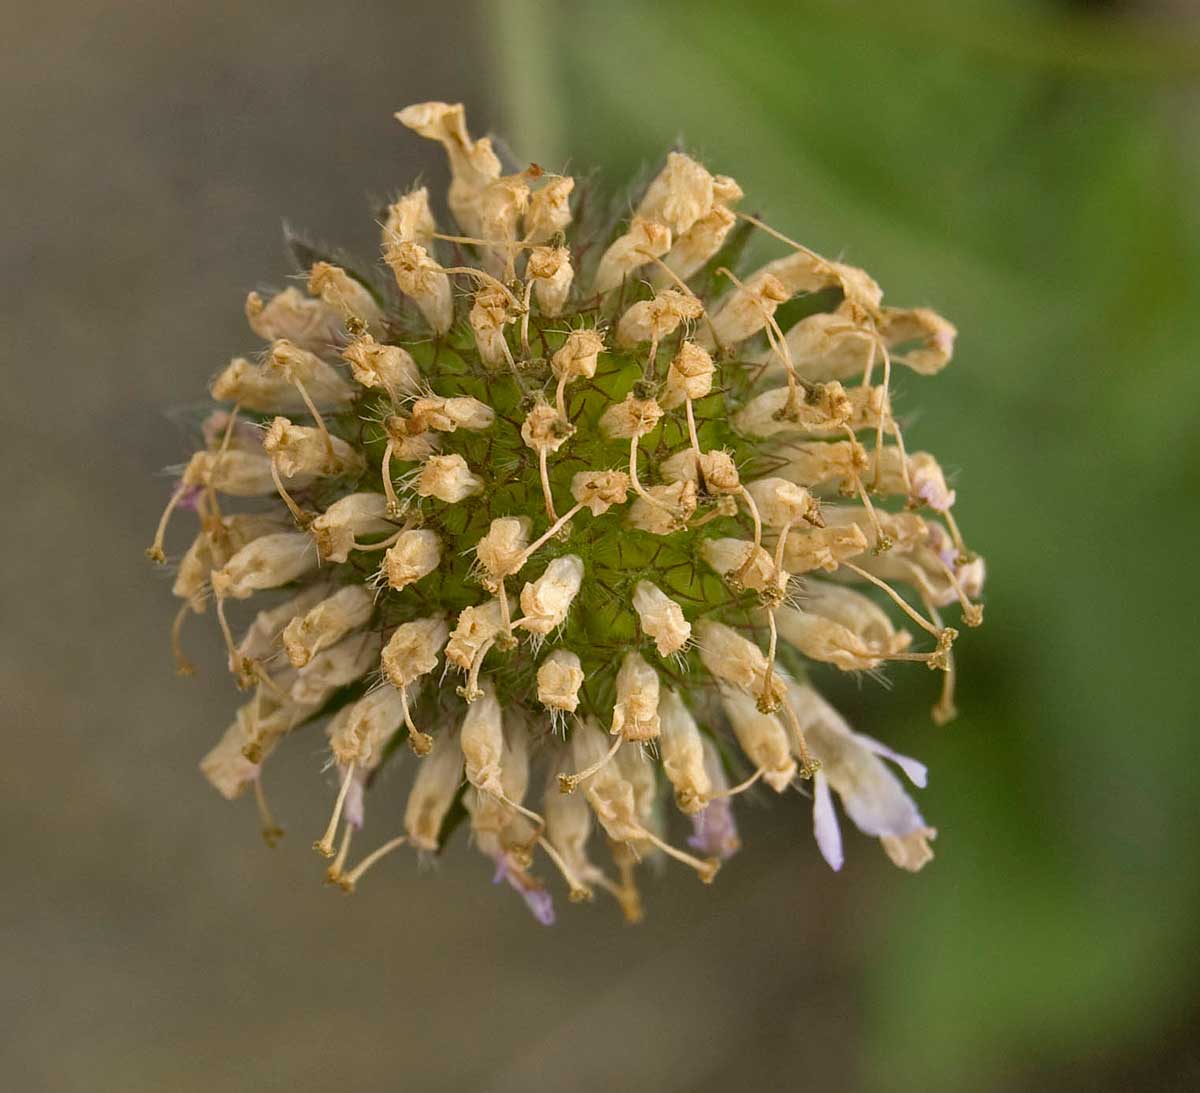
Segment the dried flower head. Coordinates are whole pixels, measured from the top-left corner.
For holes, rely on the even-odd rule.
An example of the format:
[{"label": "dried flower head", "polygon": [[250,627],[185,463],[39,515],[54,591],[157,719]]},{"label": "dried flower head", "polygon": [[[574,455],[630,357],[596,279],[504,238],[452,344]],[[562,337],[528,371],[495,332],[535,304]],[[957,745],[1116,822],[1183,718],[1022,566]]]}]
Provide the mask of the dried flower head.
[{"label": "dried flower head", "polygon": [[[740,846],[734,813],[737,796],[761,784],[780,794],[809,783],[817,848],[835,869],[843,859],[835,802],[904,869],[924,866],[934,836],[886,759],[922,786],[925,768],[851,729],[814,687],[832,671],[881,673],[893,662],[922,662],[942,679],[936,721],[952,718],[955,638],[941,612],[957,606],[967,627],[980,623],[983,562],[965,547],[954,517],[955,494],[934,455],[908,449],[892,409],[893,364],[923,377],[941,371],[953,352],[955,328],[931,310],[884,307],[880,288],[864,271],[821,257],[737,208],[738,184],[675,151],[619,222],[575,221],[584,186],[533,165],[505,170],[489,139],[470,137],[462,106],[424,102],[396,115],[407,128],[446,147],[453,223],[438,224],[425,187],[401,195],[382,215],[381,261],[358,266],[300,247],[305,287],[245,300],[250,330],[265,342],[256,357],[236,357],[211,384],[219,404],[171,495],[149,555],[161,562],[171,512],[194,510],[200,530],[180,560],[173,591],[182,603],[171,635],[180,671],[192,670],[180,648],[181,624],[213,603],[233,676],[251,695],[200,767],[226,798],[253,789],[269,839],[279,837],[262,793],[262,767],[284,736],[324,720],[335,783],[328,827],[317,841],[331,880],[352,891],[372,865],[400,847],[439,852],[464,820],[495,871],[543,923],[554,920],[548,875],[557,872],[572,900],[610,895],[630,920],[642,915],[636,865],[649,854],[670,856],[707,883]],[[351,841],[364,827],[367,794],[406,792],[402,823],[352,866]],[[737,270],[741,243],[757,231],[780,253],[760,270]],[[412,779],[375,780],[405,742],[417,757]],[[824,290],[830,309],[787,322],[790,300]],[[260,595],[273,599],[251,616],[236,602]]]}]

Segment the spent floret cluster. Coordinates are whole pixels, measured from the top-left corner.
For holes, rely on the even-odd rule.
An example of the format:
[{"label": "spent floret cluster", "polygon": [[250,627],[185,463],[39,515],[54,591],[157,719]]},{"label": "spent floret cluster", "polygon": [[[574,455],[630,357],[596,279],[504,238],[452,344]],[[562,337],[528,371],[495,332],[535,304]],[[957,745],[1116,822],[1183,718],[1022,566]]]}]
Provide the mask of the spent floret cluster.
[{"label": "spent floret cluster", "polygon": [[[950,362],[956,329],[930,309],[890,307],[865,271],[819,256],[740,208],[742,188],[680,151],[611,216],[597,187],[529,165],[507,174],[489,139],[470,137],[461,105],[427,102],[400,111],[399,122],[447,150],[451,223],[439,224],[425,186],[409,190],[381,211],[381,261],[362,265],[297,242],[304,283],[245,300],[249,329],[266,344],[216,375],[201,447],[181,470],[149,554],[161,563],[171,513],[191,509],[200,528],[175,569],[173,646],[181,673],[193,671],[180,646],[184,620],[213,608],[237,685],[250,694],[200,768],[225,798],[253,792],[269,842],[279,835],[263,795],[263,767],[286,736],[324,726],[332,809],[315,847],[328,858],[327,879],[353,891],[368,868],[393,851],[440,852],[460,824],[541,922],[552,921],[551,875],[577,900],[607,892],[631,920],[640,916],[637,865],[668,856],[709,882],[739,846],[733,805],[743,792],[808,792],[817,848],[835,870],[843,861],[835,795],[849,819],[907,870],[926,864],[934,834],[889,764],[922,786],[925,768],[853,729],[812,685],[813,666],[877,675],[891,662],[923,663],[942,679],[933,719],[953,717],[955,630],[941,615],[953,606],[968,627],[981,622],[982,560],[965,546],[952,513],[956,496],[931,453],[907,450],[891,398],[898,368],[928,377]],[[351,843],[366,825],[366,797],[378,781],[381,794],[405,793],[402,829],[391,831],[383,808],[371,852],[351,864]],[[746,272],[739,258],[750,236],[771,245],[779,257]]]}]

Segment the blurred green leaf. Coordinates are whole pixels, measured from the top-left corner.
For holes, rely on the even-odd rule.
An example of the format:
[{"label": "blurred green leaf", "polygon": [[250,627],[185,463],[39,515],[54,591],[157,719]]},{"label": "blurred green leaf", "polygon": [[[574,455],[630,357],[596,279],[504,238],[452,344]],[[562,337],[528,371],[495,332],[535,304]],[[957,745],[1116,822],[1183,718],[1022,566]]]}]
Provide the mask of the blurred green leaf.
[{"label": "blurred green leaf", "polygon": [[[888,955],[870,970],[867,1066],[875,1088],[1004,1088],[1025,1068],[1147,1037],[1195,983],[1199,890],[1193,846],[1200,824],[1194,781],[1191,669],[1198,598],[1184,569],[1200,520],[1196,480],[1200,274],[1195,163],[1182,155],[1179,128],[1196,116],[1197,38],[1182,28],[1079,15],[1046,4],[975,0],[957,5],[804,3],[755,10],[742,5],[504,5],[509,69],[524,92],[518,117],[567,161],[603,165],[610,185],[654,160],[679,135],[716,170],[733,174],[779,229],[872,270],[895,303],[930,304],[952,317],[961,331],[957,364],[936,382],[903,381],[897,405],[912,416],[911,440],[964,470],[958,480],[962,526],[989,561],[988,622],[960,641],[963,721],[941,732],[921,724],[932,681],[898,672],[895,692],[831,680],[830,689],[865,730],[897,739],[932,762],[926,812],[942,827],[938,861],[918,879],[888,877],[877,890]],[[534,86],[527,42],[539,43]]]}]

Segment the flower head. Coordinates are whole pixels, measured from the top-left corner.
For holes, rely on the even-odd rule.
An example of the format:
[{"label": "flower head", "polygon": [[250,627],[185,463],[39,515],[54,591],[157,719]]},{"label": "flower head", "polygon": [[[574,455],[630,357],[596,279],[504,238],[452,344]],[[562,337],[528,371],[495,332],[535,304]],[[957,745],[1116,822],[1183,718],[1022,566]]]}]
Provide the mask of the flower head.
[{"label": "flower head", "polygon": [[[532,165],[507,172],[489,139],[471,137],[462,106],[434,102],[407,107],[397,119],[448,152],[452,222],[439,223],[424,186],[400,196],[384,213],[379,261],[356,266],[306,252],[305,287],[246,299],[249,329],[264,342],[256,356],[234,358],[211,385],[219,404],[172,494],[149,554],[161,562],[171,512],[194,510],[201,528],[180,561],[173,591],[183,602],[172,634],[181,671],[180,625],[213,602],[234,677],[251,695],[200,767],[226,798],[253,788],[267,831],[278,837],[261,789],[264,764],[286,735],[323,720],[336,784],[329,825],[315,846],[332,861],[327,876],[352,891],[370,866],[394,850],[440,851],[461,821],[495,872],[545,925],[555,917],[548,876],[558,872],[572,900],[610,894],[630,920],[641,916],[637,863],[664,854],[709,882],[740,846],[734,812],[739,794],[811,786],[815,842],[834,869],[844,858],[837,806],[906,870],[926,864],[934,835],[888,762],[923,786],[925,768],[849,727],[813,686],[832,671],[880,673],[896,662],[923,663],[943,679],[934,719],[953,717],[954,639],[940,613],[956,607],[967,627],[980,623],[983,562],[965,547],[953,514],[956,496],[934,455],[905,446],[889,389],[901,372],[929,377],[950,362],[956,330],[933,311],[883,306],[881,288],[862,270],[823,258],[738,209],[738,183],[675,151],[623,221],[575,223],[583,185]],[[350,838],[365,828],[367,796],[404,790],[403,826],[351,867]],[[737,270],[733,242],[758,232],[779,254],[759,270]],[[794,298],[823,291],[829,309],[789,321]],[[411,748],[411,780],[374,777]],[[273,598],[254,615],[238,617],[249,598]],[[531,781],[548,787],[541,801],[525,801]]]}]

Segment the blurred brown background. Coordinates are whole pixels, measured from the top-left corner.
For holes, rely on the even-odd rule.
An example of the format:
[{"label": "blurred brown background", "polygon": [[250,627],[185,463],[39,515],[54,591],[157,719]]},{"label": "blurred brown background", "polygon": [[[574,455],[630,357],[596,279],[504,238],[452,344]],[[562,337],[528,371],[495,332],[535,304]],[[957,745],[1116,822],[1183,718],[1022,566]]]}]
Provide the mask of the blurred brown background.
[{"label": "blurred brown background", "polygon": [[[0,913],[3,1087],[16,1090],[631,1089],[1191,1089],[1199,1086],[1194,708],[1196,472],[1197,66],[1189,4],[914,3],[898,21],[884,4],[799,4],[791,11],[727,6],[215,2],[5,5],[0,88],[3,147],[3,332],[4,602],[0,670],[6,728],[1,805],[8,893]],[[617,182],[680,135],[767,204],[780,227],[876,271],[894,300],[942,307],[963,330],[959,360],[935,386],[909,392],[924,408],[919,438],[960,466],[961,518],[992,564],[988,626],[963,640],[963,720],[945,731],[927,725],[928,678],[840,691],[865,728],[932,760],[925,812],[942,830],[936,863],[917,879],[891,871],[875,846],[855,837],[841,877],[820,866],[800,799],[750,811],[744,850],[709,891],[676,869],[649,883],[647,923],[630,929],[605,905],[561,909],[557,927],[540,929],[463,842],[431,871],[396,858],[353,898],[323,888],[309,842],[328,812],[317,736],[297,737],[271,761],[268,788],[290,834],[274,852],[259,843],[251,802],[222,803],[194,769],[234,708],[214,633],[195,625],[187,637],[203,673],[191,682],[171,675],[168,584],[142,557],[169,486],[157,472],[187,454],[186,438],[163,411],[203,398],[208,375],[251,342],[239,312],[247,289],[285,280],[280,218],[366,255],[376,247],[370,201],[424,172],[440,186],[441,159],[390,119],[400,105],[431,98],[466,101],[473,129],[506,134],[517,155],[553,165],[605,163]]]}]

